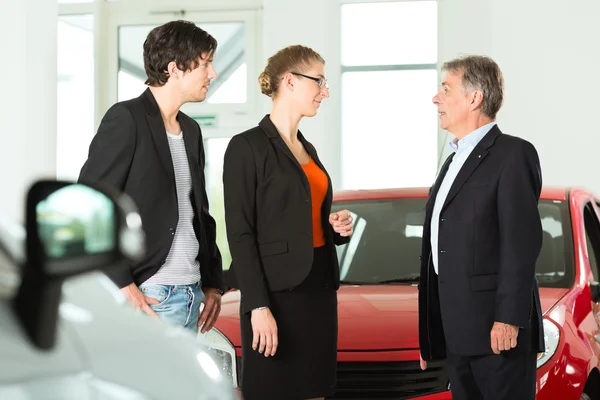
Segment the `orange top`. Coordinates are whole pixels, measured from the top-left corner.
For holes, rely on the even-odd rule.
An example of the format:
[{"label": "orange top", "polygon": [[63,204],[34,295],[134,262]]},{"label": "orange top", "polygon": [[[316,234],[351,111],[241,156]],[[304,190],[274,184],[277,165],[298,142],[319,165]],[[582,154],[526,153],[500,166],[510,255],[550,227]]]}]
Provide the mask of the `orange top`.
[{"label": "orange top", "polygon": [[307,164],[301,165],[308,179],[310,186],[312,201],[313,244],[315,248],[320,247],[325,245],[325,241],[321,217],[321,208],[327,192],[329,183],[326,175],[311,158]]}]

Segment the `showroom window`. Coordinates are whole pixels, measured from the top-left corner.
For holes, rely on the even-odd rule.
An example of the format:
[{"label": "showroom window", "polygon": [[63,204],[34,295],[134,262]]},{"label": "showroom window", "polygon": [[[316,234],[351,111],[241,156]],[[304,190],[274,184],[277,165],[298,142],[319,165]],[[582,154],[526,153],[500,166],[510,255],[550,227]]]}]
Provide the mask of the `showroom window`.
[{"label": "showroom window", "polygon": [[[245,25],[242,21],[208,23],[197,22],[198,26],[209,32],[219,42],[218,55],[214,61],[214,66],[218,74],[217,78],[211,82],[211,90],[207,93],[207,104],[235,104],[246,103],[247,93],[246,55],[245,48],[246,41],[245,32]],[[156,25],[127,25],[119,27],[118,92],[118,101],[127,100],[139,96],[145,89],[146,74],[144,69],[143,52],[143,44],[148,34]]]},{"label": "showroom window", "polygon": [[215,220],[217,226],[216,235],[216,241],[222,256],[222,264],[224,269],[229,269],[231,262],[231,257],[226,232],[222,174],[223,176],[223,161],[227,147],[229,143],[230,138],[209,138],[204,140],[204,147],[206,160],[204,169],[207,194],[209,198],[209,210],[211,215]]},{"label": "showroom window", "polygon": [[90,142],[94,135],[94,98],[95,94],[94,59],[94,16],[89,13],[79,15],[60,15],[58,19],[57,40],[57,69],[58,73],[57,80],[57,177],[61,179],[76,180],[80,170],[87,157],[87,150]]},{"label": "showroom window", "polygon": [[372,2],[344,4],[341,8],[342,119],[341,128],[342,188],[347,189],[361,189],[428,186],[433,182],[437,168],[437,125],[436,110],[431,100],[437,91],[437,1],[402,1],[398,2]]}]

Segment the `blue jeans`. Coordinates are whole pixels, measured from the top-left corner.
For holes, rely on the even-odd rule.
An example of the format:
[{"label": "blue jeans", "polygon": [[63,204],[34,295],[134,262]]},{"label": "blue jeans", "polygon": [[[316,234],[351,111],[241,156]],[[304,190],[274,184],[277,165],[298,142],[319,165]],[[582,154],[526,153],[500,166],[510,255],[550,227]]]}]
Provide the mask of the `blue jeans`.
[{"label": "blue jeans", "polygon": [[200,305],[204,299],[204,295],[201,289],[201,282],[188,285],[165,285],[143,284],[138,287],[146,297],[157,299],[160,303],[150,306],[156,313],[160,319],[166,322],[183,327],[197,334],[198,330],[197,323],[199,319]]}]

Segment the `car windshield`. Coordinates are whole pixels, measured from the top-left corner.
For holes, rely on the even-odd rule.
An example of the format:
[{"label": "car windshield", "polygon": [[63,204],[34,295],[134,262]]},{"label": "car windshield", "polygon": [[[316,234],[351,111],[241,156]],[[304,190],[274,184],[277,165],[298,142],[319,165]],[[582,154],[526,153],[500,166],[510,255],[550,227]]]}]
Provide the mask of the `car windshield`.
[{"label": "car windshield", "polygon": [[[332,212],[344,209],[350,210],[353,216],[354,233],[349,244],[337,247],[341,279],[345,284],[416,284],[419,278],[421,243],[427,198],[398,198],[397,199],[361,200],[334,203]],[[543,243],[536,267],[536,276],[541,287],[570,287],[574,280],[571,233],[567,204],[560,201],[543,200],[538,203],[543,230]]]}]

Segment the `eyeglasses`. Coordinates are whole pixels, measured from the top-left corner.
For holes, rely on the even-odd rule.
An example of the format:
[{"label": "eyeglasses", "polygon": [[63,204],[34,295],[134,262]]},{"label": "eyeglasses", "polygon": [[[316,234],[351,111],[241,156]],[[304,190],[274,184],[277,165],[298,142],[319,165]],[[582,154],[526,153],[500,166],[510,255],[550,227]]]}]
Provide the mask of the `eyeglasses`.
[{"label": "eyeglasses", "polygon": [[328,91],[329,90],[329,86],[327,82],[327,79],[324,78],[314,77],[302,74],[301,73],[291,72],[294,75],[301,76],[311,80],[315,81],[318,85],[321,88],[325,87]]}]

